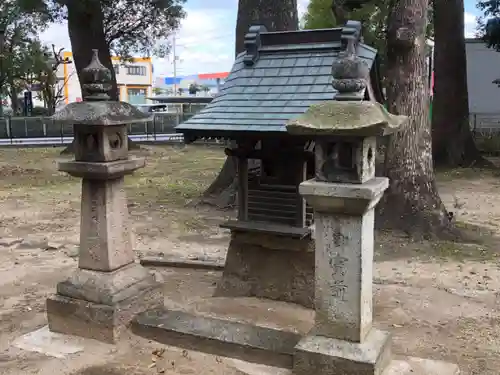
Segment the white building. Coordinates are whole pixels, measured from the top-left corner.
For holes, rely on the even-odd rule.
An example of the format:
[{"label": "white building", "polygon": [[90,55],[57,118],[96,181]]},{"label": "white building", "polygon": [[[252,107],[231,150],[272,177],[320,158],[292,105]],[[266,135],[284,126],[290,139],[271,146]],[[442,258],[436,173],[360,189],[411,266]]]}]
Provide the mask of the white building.
[{"label": "white building", "polygon": [[[132,62],[121,63],[119,57],[112,56],[112,60],[115,68],[116,78],[120,93],[120,100],[134,104],[143,104],[147,102],[147,97],[152,95],[153,67],[152,58],[134,58]],[[69,103],[82,100],[82,96],[79,81],[74,63],[60,65],[57,74],[63,87],[62,92],[66,104]],[[64,52],[63,58],[68,58],[72,61],[72,52]]]},{"label": "white building", "polygon": [[469,104],[469,108],[471,115],[476,114],[482,115],[491,114],[500,115],[500,88],[493,81],[500,78],[500,53],[493,48],[488,48],[483,40],[477,39],[466,39],[467,73],[467,77]]}]

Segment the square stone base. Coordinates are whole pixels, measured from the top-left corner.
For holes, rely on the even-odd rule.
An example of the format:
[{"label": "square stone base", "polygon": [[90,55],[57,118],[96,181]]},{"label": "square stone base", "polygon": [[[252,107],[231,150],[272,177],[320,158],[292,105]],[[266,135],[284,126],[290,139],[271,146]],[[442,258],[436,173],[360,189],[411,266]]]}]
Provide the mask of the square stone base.
[{"label": "square stone base", "polygon": [[303,239],[288,238],[276,235],[233,231],[227,254],[222,279],[218,282],[214,297],[255,297],[287,302],[295,303],[308,308],[314,308],[314,241],[308,237]]},{"label": "square stone base", "polygon": [[295,348],[296,352],[294,357],[293,372],[294,375],[329,375],[333,374],[352,375],[381,375],[387,367],[391,360],[391,338],[390,333],[372,329],[363,343],[356,343],[319,336],[307,336],[300,340]]},{"label": "square stone base", "polygon": [[109,343],[115,343],[118,339],[120,334],[137,314],[152,309],[160,308],[164,306],[163,288],[147,270],[137,264],[131,264],[115,271],[106,273],[79,269],[68,279],[58,284],[58,292],[47,299],[47,315],[50,331],[89,338]]},{"label": "square stone base", "polygon": [[144,291],[140,294],[119,302],[112,306],[70,298],[56,294],[47,299],[47,314],[49,329],[54,332],[84,337],[94,339],[108,343],[116,343],[121,333],[127,328],[129,324],[136,315],[147,310],[158,308],[163,306],[163,300],[162,285]]}]

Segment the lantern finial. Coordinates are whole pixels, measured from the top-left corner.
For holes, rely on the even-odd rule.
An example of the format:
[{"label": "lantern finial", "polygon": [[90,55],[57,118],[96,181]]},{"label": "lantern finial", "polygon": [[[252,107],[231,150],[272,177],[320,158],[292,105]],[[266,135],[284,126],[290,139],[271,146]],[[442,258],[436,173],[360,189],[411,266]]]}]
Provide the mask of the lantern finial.
[{"label": "lantern finial", "polygon": [[93,49],[93,56],[90,63],[82,72],[82,76],[83,80],[82,85],[83,91],[83,99],[87,101],[105,101],[110,99],[109,93],[112,87],[111,84],[111,71],[100,62],[97,49]]}]

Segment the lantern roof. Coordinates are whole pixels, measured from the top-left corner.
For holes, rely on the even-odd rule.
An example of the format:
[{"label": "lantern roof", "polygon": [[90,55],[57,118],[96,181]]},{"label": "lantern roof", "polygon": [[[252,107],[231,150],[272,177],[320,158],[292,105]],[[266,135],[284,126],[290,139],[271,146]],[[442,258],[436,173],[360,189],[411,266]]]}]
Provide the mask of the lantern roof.
[{"label": "lantern roof", "polygon": [[390,114],[381,104],[373,101],[342,101],[332,100],[311,106],[305,113],[292,120],[287,123],[286,127],[289,134],[315,136],[383,136],[395,132],[408,120],[408,116],[396,115]]}]

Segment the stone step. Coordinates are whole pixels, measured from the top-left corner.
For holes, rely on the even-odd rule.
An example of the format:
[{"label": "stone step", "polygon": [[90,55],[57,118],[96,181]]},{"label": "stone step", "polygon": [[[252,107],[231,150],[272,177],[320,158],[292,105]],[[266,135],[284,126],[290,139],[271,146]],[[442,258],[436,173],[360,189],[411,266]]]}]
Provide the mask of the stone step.
[{"label": "stone step", "polygon": [[131,327],[133,333],[139,336],[157,341],[162,344],[210,354],[238,359],[249,362],[284,368],[291,368],[295,346],[301,338],[300,334],[287,331],[281,331],[276,329],[256,326],[252,324],[231,321],[179,311],[160,309],[146,312],[137,316],[134,320]]}]

